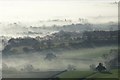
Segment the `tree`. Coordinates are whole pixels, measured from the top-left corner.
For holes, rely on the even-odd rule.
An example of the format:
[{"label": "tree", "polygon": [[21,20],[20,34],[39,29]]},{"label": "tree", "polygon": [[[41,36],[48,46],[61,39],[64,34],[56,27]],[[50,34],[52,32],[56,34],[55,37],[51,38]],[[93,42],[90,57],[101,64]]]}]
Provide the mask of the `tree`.
[{"label": "tree", "polygon": [[76,70],[75,66],[74,65],[70,65],[70,63],[67,68],[68,71],[72,71]]},{"label": "tree", "polygon": [[99,64],[96,68],[97,71],[102,72],[106,71],[105,65],[104,67],[102,63],[99,63]]},{"label": "tree", "polygon": [[56,55],[52,53],[48,53],[45,58],[46,59],[51,61],[51,60],[56,58]]}]

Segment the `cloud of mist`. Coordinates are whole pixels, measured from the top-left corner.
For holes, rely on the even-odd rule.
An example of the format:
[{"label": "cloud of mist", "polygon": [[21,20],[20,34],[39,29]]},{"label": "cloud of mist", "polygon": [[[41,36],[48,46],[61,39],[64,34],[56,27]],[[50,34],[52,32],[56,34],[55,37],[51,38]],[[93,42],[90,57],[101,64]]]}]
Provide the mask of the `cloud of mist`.
[{"label": "cloud of mist", "polygon": [[[82,57],[82,55],[81,56],[81,57],[77,59],[76,55],[75,57],[74,55],[73,58],[71,52],[69,56],[69,54],[60,53],[62,54],[54,53],[55,56],[56,54],[56,58],[50,59],[52,60],[46,59],[45,59],[47,55],[50,52],[45,51],[47,52],[41,52],[31,53],[25,54],[11,55],[8,57],[3,59],[3,64],[5,64],[9,67],[15,68],[17,72],[18,71],[21,71],[23,68],[23,71],[31,70],[26,68],[28,67],[32,68],[32,71],[35,72],[39,70],[40,71],[62,71],[67,69],[69,65],[74,65],[76,68],[76,70],[89,70],[89,65],[94,63],[95,64],[99,63],[97,62],[102,60],[99,59],[98,61],[93,59],[89,59],[89,58],[84,59],[84,57]],[[79,55],[82,54],[83,54],[84,53],[78,53]],[[8,70],[10,69],[12,68],[8,68]],[[26,65],[27,67],[25,67]],[[31,67],[30,66],[31,64]]]}]

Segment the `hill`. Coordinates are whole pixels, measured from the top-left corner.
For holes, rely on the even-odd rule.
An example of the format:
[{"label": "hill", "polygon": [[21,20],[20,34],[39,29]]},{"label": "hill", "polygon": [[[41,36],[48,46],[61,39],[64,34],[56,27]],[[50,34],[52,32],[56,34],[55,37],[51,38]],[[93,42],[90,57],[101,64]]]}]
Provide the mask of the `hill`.
[{"label": "hill", "polygon": [[48,35],[44,37],[39,37],[39,36],[35,38],[28,37],[20,38],[10,38],[12,39],[8,40],[8,44],[6,45],[2,51],[3,55],[14,53],[25,53],[38,51],[50,49],[54,49],[65,48],[63,49],[72,48],[76,49],[79,48],[84,48],[93,47],[109,45],[117,45],[118,37],[118,31],[87,31],[83,33],[76,32],[72,32],[60,31],[61,32],[50,34],[52,35]]}]

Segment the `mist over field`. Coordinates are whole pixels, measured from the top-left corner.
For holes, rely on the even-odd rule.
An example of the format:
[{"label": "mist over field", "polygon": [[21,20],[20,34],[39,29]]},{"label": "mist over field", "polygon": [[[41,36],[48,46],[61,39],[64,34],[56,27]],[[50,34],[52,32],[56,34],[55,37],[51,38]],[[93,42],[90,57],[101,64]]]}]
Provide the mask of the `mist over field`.
[{"label": "mist over field", "polygon": [[[68,67],[68,65],[74,65],[78,71],[85,70],[89,70],[89,65],[93,64],[97,65],[100,62],[104,62],[104,59],[102,58],[102,54],[109,53],[110,50],[114,48],[116,49],[118,47],[114,47],[114,46],[112,47],[103,47],[93,48],[73,50],[65,50],[57,52],[51,51],[40,52],[24,54],[11,55],[6,58],[3,59],[3,64],[5,64],[9,67],[13,67],[19,71],[21,71],[21,69],[28,65],[32,65],[33,67],[33,72],[36,72],[36,69],[39,69],[39,71],[59,71],[66,70]],[[55,53],[53,54],[57,56],[56,57],[49,60],[49,58],[47,59],[45,59],[47,54],[49,53]],[[32,71],[31,69],[30,73]],[[4,70],[4,67],[3,68]]]},{"label": "mist over field", "polygon": [[[24,27],[19,27],[20,24],[16,23],[14,23],[10,25],[11,27],[9,28],[7,27],[3,29],[8,30],[7,33],[2,33],[5,35],[1,36],[2,40],[1,44],[2,44],[1,48],[2,54],[2,67],[3,77],[15,77],[15,73],[20,74],[21,74],[21,77],[26,77],[30,77],[31,73],[40,72],[46,72],[57,71],[55,72],[74,69],[77,71],[85,71],[90,70],[90,65],[94,65],[97,66],[97,64],[101,62],[105,64],[104,62],[106,61],[103,57],[104,54],[109,54],[110,50],[113,49],[117,49],[117,47],[116,42],[114,45],[114,40],[113,41],[111,45],[109,47],[109,36],[108,39],[108,43],[104,45],[104,41],[103,40],[103,45],[99,46],[100,44],[89,42],[89,43],[84,40],[84,37],[85,31],[92,32],[96,32],[100,30],[105,32],[116,31],[117,29],[117,24],[113,22],[109,22],[112,24],[105,23],[107,24],[95,24],[93,25],[88,23],[84,24],[79,23],[75,24],[66,25],[60,26],[54,25],[56,26],[44,27],[37,27],[31,26],[27,27],[23,26]],[[26,73],[24,76],[20,73]],[[37,74],[33,74],[34,77]],[[16,77],[20,77],[19,75]],[[10,33],[7,35],[5,34]],[[113,40],[114,36],[113,34]],[[48,41],[51,40],[50,42]]]},{"label": "mist over field", "polygon": [[57,74],[61,72],[68,71],[92,71],[91,66],[92,64],[92,69],[96,67],[99,63],[103,63],[103,64],[108,70],[117,69],[116,66],[118,67],[119,65],[117,61],[118,45],[117,40],[118,42],[118,30],[119,32],[118,25],[118,3],[113,0],[109,1],[103,1],[93,0],[92,2],[88,2],[80,0],[71,1],[57,0],[56,1],[52,0],[47,0],[43,1],[39,0],[32,1],[34,0],[17,1],[11,0],[13,1],[6,1],[0,0],[0,10],[2,10],[0,17],[1,18],[0,23],[0,72],[2,72],[4,78],[30,78],[28,77],[35,78],[47,78]]}]

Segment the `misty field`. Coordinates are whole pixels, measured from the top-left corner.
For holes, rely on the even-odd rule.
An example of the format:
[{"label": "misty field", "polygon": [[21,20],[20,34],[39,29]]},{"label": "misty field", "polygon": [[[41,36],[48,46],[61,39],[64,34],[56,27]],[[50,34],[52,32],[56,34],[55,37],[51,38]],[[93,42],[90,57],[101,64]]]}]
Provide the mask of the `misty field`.
[{"label": "misty field", "polygon": [[[66,50],[62,50],[59,52],[53,51],[51,49],[51,52],[53,52],[55,56],[57,57],[50,60],[46,60],[45,58],[47,53],[49,53],[49,50],[48,52],[46,51],[42,52],[44,51],[38,53],[38,52],[33,54],[29,54],[25,55],[26,54],[14,55],[9,57],[3,60],[5,61],[2,61],[6,63],[8,67],[12,67],[12,69],[15,68],[15,70],[19,70],[16,72],[13,71],[13,74],[9,74],[9,70],[8,73],[4,72],[3,73],[3,77],[29,77],[40,78],[53,76],[58,73],[65,70],[69,69],[70,66],[72,66],[72,68],[75,68],[75,72],[74,77],[78,77],[82,76],[83,77],[85,75],[89,75],[93,73],[94,72],[90,72],[90,66],[91,64],[98,65],[99,62],[104,62],[104,59],[102,58],[103,54],[109,54],[110,50],[113,49],[117,49],[117,46],[105,46],[103,47],[87,48],[76,49]],[[30,70],[26,67],[22,73],[21,68],[24,68],[25,66],[26,65],[30,65],[34,66],[30,69],[33,71],[29,71]],[[29,73],[23,72],[26,70],[28,70],[28,72]],[[50,73],[51,74],[47,73],[44,72],[49,71]],[[61,75],[64,75],[65,77],[66,73],[65,73]],[[66,74],[69,75],[69,74],[70,73]],[[41,74],[44,73],[46,74]],[[83,74],[78,74],[81,73]]]}]

